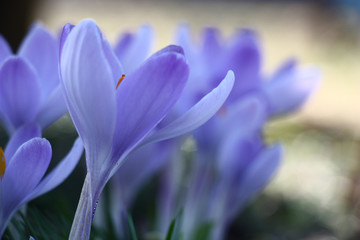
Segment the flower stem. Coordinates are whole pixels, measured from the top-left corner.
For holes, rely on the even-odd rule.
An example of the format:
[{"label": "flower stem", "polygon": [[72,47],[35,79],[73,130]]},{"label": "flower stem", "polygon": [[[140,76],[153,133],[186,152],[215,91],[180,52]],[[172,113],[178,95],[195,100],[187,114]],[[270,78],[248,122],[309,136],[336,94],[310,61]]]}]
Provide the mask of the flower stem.
[{"label": "flower stem", "polygon": [[93,200],[92,195],[90,174],[87,174],[85,179],[80,198],[75,215],[69,236],[69,240],[88,240],[90,236],[91,227],[93,216],[94,209],[93,208]]}]

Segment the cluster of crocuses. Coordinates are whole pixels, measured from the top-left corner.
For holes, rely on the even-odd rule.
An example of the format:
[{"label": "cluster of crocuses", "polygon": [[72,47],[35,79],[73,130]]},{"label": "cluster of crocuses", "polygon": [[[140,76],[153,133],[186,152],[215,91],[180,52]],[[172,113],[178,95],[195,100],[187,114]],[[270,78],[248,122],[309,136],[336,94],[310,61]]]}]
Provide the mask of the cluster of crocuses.
[{"label": "cluster of crocuses", "polygon": [[[261,51],[256,34],[249,30],[238,31],[231,39],[222,39],[217,29],[204,29],[200,46],[192,43],[188,26],[180,26],[176,45],[170,45],[148,57],[153,39],[152,29],[146,25],[135,34],[125,34],[113,49],[93,20],[84,20],[75,26],[70,24],[65,25],[60,38],[56,38],[40,25],[34,26],[23,42],[17,54],[13,54],[5,40],[0,37],[0,120],[10,137],[4,153],[0,147],[0,175],[1,179],[0,226],[2,235],[13,214],[24,204],[58,186],[73,170],[85,149],[87,173],[68,239],[89,239],[92,222],[103,189],[111,178],[112,217],[120,238],[127,238],[127,231],[123,226],[124,211],[131,207],[134,197],[141,185],[155,173],[160,173],[158,216],[158,231],[165,237],[168,226],[181,209],[183,213],[181,228],[183,239],[194,239],[198,228],[205,224],[212,224],[208,239],[224,239],[227,227],[245,204],[255,193],[262,189],[277,170],[281,156],[280,145],[267,146],[262,139],[262,129],[265,122],[274,115],[283,114],[298,108],[318,85],[319,75],[316,69],[308,67],[297,67],[295,61],[289,60],[268,80],[261,73]],[[41,131],[68,111],[79,135],[70,152],[55,169],[44,177],[51,158],[51,146],[46,139],[41,138]],[[197,149],[193,152],[189,170],[183,171],[187,167],[180,147],[191,138]]]}]

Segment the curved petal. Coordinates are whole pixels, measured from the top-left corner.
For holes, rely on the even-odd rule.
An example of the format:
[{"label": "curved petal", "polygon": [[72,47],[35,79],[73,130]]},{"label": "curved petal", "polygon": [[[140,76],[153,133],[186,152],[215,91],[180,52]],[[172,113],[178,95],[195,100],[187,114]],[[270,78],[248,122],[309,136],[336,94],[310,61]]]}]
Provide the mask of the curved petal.
[{"label": "curved petal", "polygon": [[120,157],[126,149],[130,149],[147,134],[153,128],[160,122],[179,98],[188,77],[189,68],[183,55],[177,52],[163,51],[163,54],[156,54],[145,62],[139,69],[128,76],[120,85],[117,91],[117,123],[115,132],[114,151],[115,158]]},{"label": "curved petal", "polygon": [[33,121],[38,110],[40,102],[40,88],[36,72],[27,62],[27,61],[19,57],[11,57],[4,62],[0,69],[0,108],[3,114],[7,116],[12,125],[15,129],[24,124]]},{"label": "curved petal", "polygon": [[59,83],[58,68],[58,42],[56,38],[51,34],[44,27],[39,24],[35,24],[31,29],[19,49],[18,55],[27,59],[36,70],[38,74],[42,92],[43,99],[45,99]]},{"label": "curved petal", "polygon": [[24,143],[35,137],[41,137],[41,130],[39,126],[35,124],[28,124],[19,128],[11,137],[7,145],[5,150],[6,164],[8,166],[10,162],[11,159],[19,147]]},{"label": "curved petal", "polygon": [[102,163],[98,156],[108,154],[112,146],[112,141],[115,127],[116,113],[116,106],[115,91],[113,75],[103,50],[103,40],[100,31],[94,22],[90,20],[84,20],[74,27],[67,38],[62,49],[60,65],[63,89],[70,114],[86,149],[88,170],[91,170],[92,174],[101,169]]},{"label": "curved petal", "polygon": [[277,77],[266,83],[263,87],[263,92],[265,96],[268,101],[270,114],[272,115],[279,114],[283,114],[294,110],[300,106],[318,86],[320,82],[321,76],[320,72],[316,68],[310,67],[299,68],[289,67],[282,71],[282,73],[276,75]]},{"label": "curved petal", "polygon": [[273,176],[279,167],[281,160],[282,153],[282,149],[280,145],[276,144],[263,150],[249,165],[236,188],[236,192],[237,198],[235,205],[228,209],[230,219],[235,216],[237,212],[245,203],[265,186]]},{"label": "curved petal", "polygon": [[1,192],[3,216],[10,216],[23,202],[27,195],[31,193],[44,175],[50,162],[52,153],[50,143],[45,139],[35,138],[23,144],[14,155],[10,163],[6,169],[2,181],[2,187]]},{"label": "curved petal", "polygon": [[2,63],[2,62],[8,57],[12,55],[12,51],[9,45],[2,35],[0,33],[0,67]]},{"label": "curved petal", "polygon": [[34,190],[31,195],[27,198],[27,202],[41,195],[46,193],[61,184],[72,172],[76,166],[80,159],[83,152],[83,146],[79,137],[75,142],[72,148],[65,158],[58,164],[56,168],[49,173],[40,183]]},{"label": "curved petal", "polygon": [[234,75],[232,71],[229,71],[226,76],[220,84],[197,103],[185,113],[181,116],[164,127],[156,131],[144,140],[146,143],[159,141],[167,139],[181,135],[189,132],[197,128],[203,124],[213,116],[221,107],[226,100],[229,95],[234,84]]},{"label": "curved petal", "polygon": [[58,119],[67,112],[67,109],[64,96],[62,87],[60,85],[55,88],[55,89],[49,96],[47,100],[42,104],[34,121],[40,125],[42,129],[44,129],[50,125]]},{"label": "curved petal", "polygon": [[148,25],[143,25],[145,26],[140,27],[137,33],[133,35],[129,34],[125,34],[124,36],[115,47],[115,52],[123,66],[126,74],[128,74],[132,72],[140,66],[149,54],[153,43],[153,32],[152,28]]}]

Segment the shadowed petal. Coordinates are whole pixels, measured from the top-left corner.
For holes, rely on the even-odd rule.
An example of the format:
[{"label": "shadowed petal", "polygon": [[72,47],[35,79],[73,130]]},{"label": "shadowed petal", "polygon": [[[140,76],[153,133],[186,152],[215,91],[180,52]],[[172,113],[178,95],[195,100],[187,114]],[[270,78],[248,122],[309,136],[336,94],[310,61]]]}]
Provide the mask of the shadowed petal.
[{"label": "shadowed petal", "polygon": [[11,123],[13,128],[16,128],[25,123],[30,122],[34,119],[39,107],[41,90],[40,89],[36,72],[24,59],[17,57],[11,57],[4,62],[0,69],[0,107],[2,114],[6,115]]},{"label": "shadowed petal", "polygon": [[100,155],[107,155],[112,147],[112,140],[115,128],[116,110],[115,89],[114,84],[113,75],[103,50],[103,42],[101,34],[95,23],[90,20],[85,20],[80,23],[71,31],[66,40],[62,49],[60,67],[65,96],[68,108],[71,116],[86,149],[88,169],[94,174],[101,169],[102,164]]},{"label": "shadowed petal", "polygon": [[105,56],[111,69],[114,81],[114,89],[116,89],[117,84],[119,80],[124,72],[121,64],[111,47],[107,40],[103,40],[102,45],[103,43],[103,48]]},{"label": "shadowed petal", "polygon": [[267,119],[267,115],[265,103],[255,96],[250,95],[247,97],[243,98],[232,104],[224,109],[225,113],[224,119],[221,125],[225,134],[231,132],[235,129],[243,135],[255,131],[260,130]]},{"label": "shadowed petal", "polygon": [[115,47],[115,52],[123,66],[126,74],[128,74],[132,72],[141,65],[141,64],[149,54],[153,41],[153,31],[151,27],[147,25],[141,27],[136,34],[125,34],[124,36]]},{"label": "shadowed petal", "polygon": [[321,76],[320,72],[315,68],[311,67],[295,68],[288,65],[284,65],[286,66],[280,70],[282,74],[276,74],[276,77],[264,85],[263,90],[267,100],[268,100],[270,113],[272,115],[279,114],[283,114],[290,111],[294,110],[299,107],[318,86],[320,82]]},{"label": "shadowed petal", "polygon": [[117,91],[117,106],[118,110],[114,146],[115,156],[120,157],[126,149],[130,148],[139,141],[154,127],[159,123],[179,98],[188,77],[189,69],[187,64],[183,55],[177,52],[162,50],[163,54],[156,54],[143,64],[139,69],[128,76],[119,87]]},{"label": "shadowed petal", "polygon": [[0,33],[0,67],[2,63],[2,62],[8,57],[12,55],[12,51],[9,45],[2,35]]},{"label": "shadowed petal", "polygon": [[24,143],[33,138],[37,137],[41,137],[41,130],[39,126],[34,124],[27,124],[17,130],[11,137],[6,147],[5,152],[6,161],[6,165],[9,165],[11,159],[19,147]]},{"label": "shadowed petal", "polygon": [[39,110],[35,120],[41,127],[43,129],[49,126],[67,112],[67,109],[63,93],[62,87],[60,85],[55,88],[55,89],[50,95],[46,101],[42,104]]},{"label": "shadowed petal", "polygon": [[144,140],[146,143],[151,142],[159,141],[167,139],[181,135],[189,132],[197,128],[203,124],[213,116],[221,107],[229,95],[234,84],[234,75],[232,71],[229,71],[223,81],[214,89],[204,97],[184,114],[169,124],[162,128],[158,130],[154,131],[154,133]]},{"label": "shadowed petal", "polygon": [[261,138],[258,132],[252,133],[246,132],[236,129],[232,130],[222,141],[219,150],[217,161],[218,168],[221,173],[223,178],[227,180],[229,184],[233,184],[231,181],[243,175],[246,168],[255,157],[260,151],[263,145]]},{"label": "shadowed petal", "polygon": [[24,40],[19,50],[18,55],[28,60],[36,70],[38,74],[41,86],[42,94],[43,99],[45,99],[59,83],[58,70],[58,42],[55,37],[51,34],[44,27],[39,24],[35,24],[30,30],[30,31]]},{"label": "shadowed petal", "polygon": [[261,58],[261,54],[259,45],[257,37],[255,33],[249,30],[244,30],[237,33],[237,36],[235,36],[233,44],[228,50],[228,57],[226,58],[227,62],[226,61],[225,65],[228,69],[232,69],[234,71],[236,78],[236,83],[232,92],[229,98],[232,100],[236,100],[241,96],[246,93],[257,88],[261,84],[260,80]]},{"label": "shadowed petal", "polygon": [[82,154],[83,150],[83,146],[79,137],[75,142],[72,148],[65,158],[58,164],[56,168],[49,173],[40,183],[34,190],[32,194],[27,198],[27,202],[51,190],[56,187],[60,184],[69,176],[76,166]]},{"label": "shadowed petal", "polygon": [[229,218],[233,218],[237,211],[236,210],[243,206],[248,199],[252,197],[263,188],[267,184],[278,168],[280,164],[282,154],[282,150],[281,146],[277,144],[267,148],[262,151],[256,158],[252,160],[245,172],[237,188],[237,193],[236,193],[238,197],[237,204],[231,207],[235,208],[228,209],[230,214]]},{"label": "shadowed petal", "polygon": [[16,210],[26,197],[27,195],[31,193],[36,186],[40,181],[47,169],[50,162],[52,153],[50,144],[46,139],[34,138],[21,146],[14,155],[6,169],[2,181],[1,197],[2,199],[3,216],[9,216]]}]

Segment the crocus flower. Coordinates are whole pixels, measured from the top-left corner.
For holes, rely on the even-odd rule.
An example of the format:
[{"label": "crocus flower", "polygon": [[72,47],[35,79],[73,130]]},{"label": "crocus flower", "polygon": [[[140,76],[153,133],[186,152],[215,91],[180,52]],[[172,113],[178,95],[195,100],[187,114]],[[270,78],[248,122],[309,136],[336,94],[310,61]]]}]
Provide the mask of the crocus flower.
[{"label": "crocus flower", "polygon": [[192,107],[183,115],[164,126],[158,126],[159,122],[166,116],[180,96],[188,76],[188,67],[180,47],[170,46],[154,54],[138,68],[124,78],[120,63],[109,45],[94,22],[90,20],[84,20],[76,26],[66,25],[63,31],[60,46],[60,73],[66,101],[71,117],[84,144],[88,172],[85,181],[70,235],[70,239],[89,239],[91,224],[99,197],[105,185],[111,177],[120,167],[128,155],[137,148],[148,143],[171,138],[192,130],[202,124],[218,110],[229,94],[234,80],[231,73],[220,83],[218,87]]},{"label": "crocus flower", "polygon": [[[229,69],[233,69],[236,79],[233,90],[221,110],[211,120],[193,132],[197,151],[195,155],[193,170],[185,202],[177,203],[184,206],[184,219],[183,223],[184,239],[192,239],[195,230],[203,224],[211,221],[214,227],[211,238],[215,240],[223,238],[227,226],[248,200],[266,184],[276,171],[279,164],[281,150],[279,146],[267,147],[260,137],[263,125],[269,117],[290,112],[298,108],[316,88],[319,82],[319,74],[317,69],[309,67],[298,68],[294,60],[287,61],[271,78],[264,77],[261,72],[262,64],[262,53],[258,38],[253,31],[247,30],[236,32],[235,36],[228,40],[222,39],[218,30],[213,28],[204,29],[201,46],[193,44],[187,26],[181,26],[178,33],[178,42],[184,49],[190,63],[190,76],[183,95],[175,107],[180,111],[185,109],[221,80],[221,76]],[[160,217],[160,224],[169,223],[176,213],[174,209],[178,200],[174,195],[178,194],[179,179],[175,178],[176,174],[166,174],[163,192],[173,194],[161,194]],[[174,172],[173,168],[177,168],[178,162],[172,161],[174,166],[170,165],[168,171]]]},{"label": "crocus flower", "polygon": [[53,189],[65,180],[75,167],[82,154],[83,148],[80,140],[77,140],[68,154],[45,178],[44,175],[48,168],[52,154],[50,143],[45,138],[40,138],[41,130],[37,125],[24,125],[15,132],[10,139],[6,147],[5,152],[0,148],[0,180],[1,193],[0,216],[0,236],[2,236],[12,216],[21,206],[35,198]]},{"label": "crocus flower", "polygon": [[58,40],[43,27],[37,23],[31,29],[22,43],[17,54],[13,55],[12,51],[6,41],[0,35],[0,119],[10,136],[14,131],[26,123],[37,123],[41,128],[45,128],[56,120],[66,112],[66,107],[60,87],[58,73]]}]

